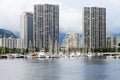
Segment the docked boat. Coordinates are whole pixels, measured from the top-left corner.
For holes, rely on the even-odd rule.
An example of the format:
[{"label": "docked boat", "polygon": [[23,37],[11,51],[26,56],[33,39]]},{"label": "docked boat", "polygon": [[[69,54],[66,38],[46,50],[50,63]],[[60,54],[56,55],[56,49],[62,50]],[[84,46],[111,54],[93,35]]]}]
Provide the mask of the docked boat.
[{"label": "docked boat", "polygon": [[71,53],[70,56],[71,57],[75,57],[76,56],[75,53]]},{"label": "docked boat", "polygon": [[37,53],[37,58],[46,58],[46,54],[45,54],[44,50],[41,51]]},{"label": "docked boat", "polygon": [[16,58],[24,58],[24,55],[20,54],[16,55]]},{"label": "docked boat", "polygon": [[96,53],[96,56],[103,56],[103,54],[101,53]]},{"label": "docked boat", "polygon": [[76,52],[76,57],[80,57],[81,55],[81,53],[80,52]]},{"label": "docked boat", "polygon": [[51,58],[59,58],[61,57],[57,54],[55,54],[51,56],[53,57]]},{"label": "docked boat", "polygon": [[0,58],[5,59],[9,57],[6,55],[1,55]]},{"label": "docked boat", "polygon": [[63,56],[63,52],[60,52],[59,55],[61,58]]},{"label": "docked boat", "polygon": [[106,56],[107,59],[114,59],[116,57],[111,55],[110,56]]},{"label": "docked boat", "polygon": [[35,53],[30,53],[26,55],[26,58],[31,59],[33,59],[37,57],[37,54]]},{"label": "docked boat", "polygon": [[91,51],[87,53],[87,57],[94,57],[95,55],[95,53],[92,53]]}]

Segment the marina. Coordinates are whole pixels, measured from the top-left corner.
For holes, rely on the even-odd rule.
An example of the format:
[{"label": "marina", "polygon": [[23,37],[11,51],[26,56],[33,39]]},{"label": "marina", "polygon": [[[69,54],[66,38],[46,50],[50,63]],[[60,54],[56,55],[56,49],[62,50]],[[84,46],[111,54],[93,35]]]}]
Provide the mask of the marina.
[{"label": "marina", "polygon": [[55,54],[48,52],[47,53],[43,51],[39,52],[29,53],[19,54],[21,53],[17,54],[18,53],[14,54],[4,54],[2,55],[1,53],[0,58],[4,59],[5,58],[25,58],[30,59],[39,58],[43,58],[47,59],[52,58],[79,58],[83,57],[86,58],[90,58],[95,57],[93,58],[99,57],[103,57],[107,59],[113,58],[114,59],[119,59],[120,57],[120,53],[113,53],[109,52],[105,53],[91,53],[93,52],[83,53],[78,52],[64,53],[60,52],[59,54]]},{"label": "marina", "polygon": [[120,22],[120,18],[119,16],[120,12],[118,9],[120,6],[118,3],[120,3],[120,0],[81,0],[41,0],[1,0],[0,11],[1,12],[0,19],[0,76],[0,80],[120,80],[120,25],[119,20]]}]

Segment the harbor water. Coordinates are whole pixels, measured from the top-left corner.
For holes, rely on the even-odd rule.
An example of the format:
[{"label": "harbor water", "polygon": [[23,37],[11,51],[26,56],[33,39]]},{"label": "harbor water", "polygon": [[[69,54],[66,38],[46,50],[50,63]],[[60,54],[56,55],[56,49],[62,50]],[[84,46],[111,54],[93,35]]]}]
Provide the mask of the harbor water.
[{"label": "harbor water", "polygon": [[82,58],[84,59],[33,59],[35,60],[27,59],[1,59],[0,62],[0,80],[120,80],[120,59],[88,59]]}]

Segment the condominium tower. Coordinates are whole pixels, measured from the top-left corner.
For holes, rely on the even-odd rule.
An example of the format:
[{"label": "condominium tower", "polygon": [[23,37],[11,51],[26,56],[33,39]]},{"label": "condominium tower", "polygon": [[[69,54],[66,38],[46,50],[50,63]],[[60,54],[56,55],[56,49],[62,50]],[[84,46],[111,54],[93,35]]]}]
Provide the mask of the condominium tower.
[{"label": "condominium tower", "polygon": [[34,29],[33,35],[34,39],[33,37],[34,41],[34,45],[36,48],[43,49],[47,48],[51,51],[56,52],[58,51],[59,41],[59,5],[45,4],[37,4],[39,5],[35,5],[34,8],[34,26],[33,31]]},{"label": "condominium tower", "polygon": [[84,7],[83,14],[83,47],[90,48],[102,48],[106,47],[106,8],[92,7]]},{"label": "condominium tower", "polygon": [[20,31],[21,43],[22,44],[21,47],[23,48],[27,48],[33,44],[33,13],[29,12],[25,12],[21,14],[21,33]]},{"label": "condominium tower", "polygon": [[64,39],[63,40],[62,47],[66,48],[64,49],[71,48],[79,48],[80,46],[80,37],[79,33],[67,33]]}]

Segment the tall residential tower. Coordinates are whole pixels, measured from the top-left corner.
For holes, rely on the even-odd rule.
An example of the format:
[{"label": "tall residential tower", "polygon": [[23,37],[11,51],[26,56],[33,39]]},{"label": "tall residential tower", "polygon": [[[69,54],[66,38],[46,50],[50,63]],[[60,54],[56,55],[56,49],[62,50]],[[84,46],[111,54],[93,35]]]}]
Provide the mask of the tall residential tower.
[{"label": "tall residential tower", "polygon": [[83,14],[83,47],[90,48],[102,48],[106,47],[106,8],[92,7],[84,7]]},{"label": "tall residential tower", "polygon": [[23,48],[27,48],[33,44],[33,13],[29,12],[24,12],[23,14],[22,12],[21,19],[21,33],[20,31],[21,43],[22,44],[21,47]]},{"label": "tall residential tower", "polygon": [[34,26],[33,30],[34,30],[33,34],[34,44],[35,47],[40,49],[44,49],[48,48],[50,51],[55,52],[57,53],[59,44],[59,5],[43,4],[37,4],[39,5],[35,5],[34,8]]}]

